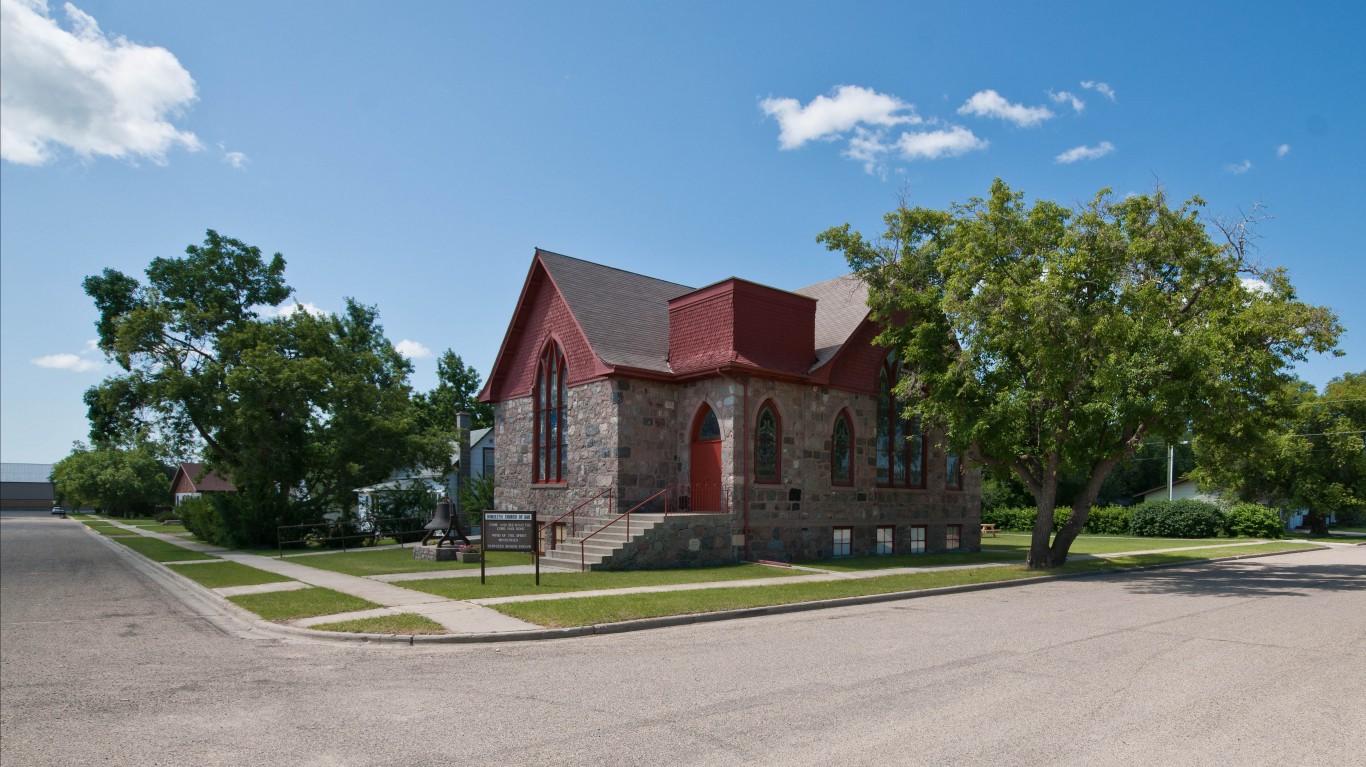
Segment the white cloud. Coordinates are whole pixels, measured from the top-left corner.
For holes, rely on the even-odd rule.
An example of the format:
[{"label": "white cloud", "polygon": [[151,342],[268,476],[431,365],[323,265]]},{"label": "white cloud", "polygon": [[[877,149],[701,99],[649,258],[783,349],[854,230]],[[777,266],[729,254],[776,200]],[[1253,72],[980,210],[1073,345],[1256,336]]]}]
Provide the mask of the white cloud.
[{"label": "white cloud", "polygon": [[286,318],[300,311],[316,317],[325,317],[331,315],[328,311],[308,302],[300,302],[296,300],[294,303],[284,304],[277,307],[262,305],[253,307],[261,316]]},{"label": "white cloud", "polygon": [[412,359],[428,358],[434,355],[431,350],[419,342],[407,339],[403,339],[394,345],[395,350],[405,357]]},{"label": "white cloud", "polygon": [[1048,92],[1050,97],[1055,103],[1064,104],[1069,104],[1076,113],[1081,113],[1085,108],[1085,102],[1073,93],[1066,91],[1055,92],[1051,90]]},{"label": "white cloud", "polygon": [[64,370],[81,373],[95,370],[101,367],[100,363],[69,353],[61,353],[43,356],[32,360],[33,364],[44,368]]},{"label": "white cloud", "polygon": [[1226,165],[1224,168],[1225,172],[1235,175],[1242,175],[1249,171],[1253,166],[1250,160],[1245,160],[1239,163]]},{"label": "white cloud", "polygon": [[1053,112],[1045,107],[1027,107],[1021,104],[1012,104],[994,90],[989,89],[975,94],[957,110],[958,114],[1003,119],[1022,127],[1031,127],[1055,116]]},{"label": "white cloud", "polygon": [[239,151],[231,151],[227,150],[224,142],[219,141],[218,146],[222,154],[222,161],[236,169],[243,169],[249,158],[243,153]]},{"label": "white cloud", "polygon": [[1290,146],[1287,144],[1282,144],[1277,147],[1276,153],[1277,159],[1282,158],[1288,155],[1290,151]]},{"label": "white cloud", "polygon": [[835,137],[863,125],[889,127],[901,124],[917,124],[921,122],[912,105],[894,96],[880,93],[858,86],[845,85],[837,87],[831,96],[818,96],[803,108],[798,100],[790,98],[765,98],[759,104],[765,115],[776,118],[780,127],[780,148],[794,149],[812,140]]},{"label": "white cloud", "polygon": [[1082,160],[1094,160],[1112,153],[1116,149],[1110,141],[1101,141],[1098,145],[1092,146],[1081,145],[1065,151],[1055,157],[1055,163],[1070,164]]},{"label": "white cloud", "polygon": [[1257,294],[1271,294],[1271,289],[1268,283],[1260,279],[1248,277],[1242,277],[1241,282],[1243,287],[1250,292]]},{"label": "white cloud", "polygon": [[1108,83],[1088,80],[1080,83],[1081,87],[1085,89],[1094,90],[1106,97],[1113,102],[1117,99],[1115,93]]},{"label": "white cloud", "polygon": [[163,48],[136,44],[121,36],[109,36],[101,31],[95,19],[68,2],[64,6],[70,29],[63,29],[50,16],[45,0],[0,0],[0,143],[0,157],[15,164],[40,165],[53,159],[56,147],[66,147],[84,159],[100,156],[131,159],[144,158],[163,165],[166,153],[176,145],[194,151],[203,147],[194,133],[177,130],[167,118],[179,113],[196,99],[194,80],[172,53]]},{"label": "white cloud", "polygon": [[987,141],[976,136],[969,130],[960,126],[955,126],[949,129],[912,133],[903,133],[895,144],[902,157],[908,160],[923,159],[937,159],[943,157],[956,157],[971,151],[985,149],[988,145]]},{"label": "white cloud", "polygon": [[849,144],[843,154],[847,158],[863,163],[864,169],[868,174],[887,175],[883,160],[892,147],[884,141],[884,131],[872,131],[862,128],[856,128],[854,136],[850,139]]}]

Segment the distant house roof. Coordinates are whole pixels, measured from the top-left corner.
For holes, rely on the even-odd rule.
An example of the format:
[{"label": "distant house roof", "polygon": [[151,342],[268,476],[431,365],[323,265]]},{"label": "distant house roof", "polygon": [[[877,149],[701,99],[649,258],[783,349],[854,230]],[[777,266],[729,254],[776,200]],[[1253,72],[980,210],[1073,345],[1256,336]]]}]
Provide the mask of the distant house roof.
[{"label": "distant house roof", "polygon": [[176,474],[172,481],[172,488],[176,487],[182,474],[186,477],[194,492],[236,492],[235,486],[227,479],[215,472],[207,470],[204,464],[192,462],[184,462],[178,465]]},{"label": "distant house roof", "polygon": [[473,446],[477,444],[493,431],[492,427],[483,427],[485,428],[475,429],[470,432],[470,445]]},{"label": "distant house roof", "polygon": [[20,463],[0,463],[0,482],[11,483],[21,482],[26,483],[43,483],[51,481],[50,476],[54,464]]}]

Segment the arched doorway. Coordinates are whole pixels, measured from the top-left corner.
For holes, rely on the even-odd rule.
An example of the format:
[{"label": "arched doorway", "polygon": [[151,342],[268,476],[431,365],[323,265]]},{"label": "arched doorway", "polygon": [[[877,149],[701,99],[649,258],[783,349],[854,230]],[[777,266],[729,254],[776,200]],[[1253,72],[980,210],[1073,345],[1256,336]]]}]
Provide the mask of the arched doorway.
[{"label": "arched doorway", "polygon": [[703,403],[693,423],[690,462],[690,485],[691,507],[693,511],[721,511],[721,465],[722,443],[718,419],[710,407]]}]

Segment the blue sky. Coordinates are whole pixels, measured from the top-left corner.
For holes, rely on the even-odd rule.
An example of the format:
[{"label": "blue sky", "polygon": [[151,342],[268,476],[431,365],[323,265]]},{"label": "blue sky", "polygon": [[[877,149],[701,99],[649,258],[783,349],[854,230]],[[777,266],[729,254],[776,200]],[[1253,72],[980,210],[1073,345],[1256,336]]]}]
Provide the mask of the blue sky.
[{"label": "blue sky", "polygon": [[1174,198],[1201,195],[1213,216],[1266,207],[1259,257],[1288,269],[1304,300],[1334,307],[1347,329],[1343,358],[1313,358],[1299,374],[1318,386],[1345,372],[1366,370],[1360,213],[1363,201],[1366,57],[1357,43],[1366,12],[1349,3],[1053,3],[1043,12],[1021,3],[324,3],[243,1],[226,3],[0,0],[3,20],[0,188],[0,456],[6,462],[55,462],[87,433],[81,393],[113,370],[90,347],[96,315],[80,281],[108,266],[139,276],[151,258],[177,256],[209,228],[285,256],[299,302],[334,312],[348,295],[378,307],[388,336],[413,354],[418,389],[435,384],[433,355],[451,347],[484,375],[488,373],[536,246],[698,287],[734,275],[790,290],[846,272],[842,259],[815,244],[816,233],[844,221],[872,234],[903,188],[914,204],[937,207],[985,193],[996,176],[1030,195],[1073,204],[1109,186],[1122,195],[1163,185]]}]

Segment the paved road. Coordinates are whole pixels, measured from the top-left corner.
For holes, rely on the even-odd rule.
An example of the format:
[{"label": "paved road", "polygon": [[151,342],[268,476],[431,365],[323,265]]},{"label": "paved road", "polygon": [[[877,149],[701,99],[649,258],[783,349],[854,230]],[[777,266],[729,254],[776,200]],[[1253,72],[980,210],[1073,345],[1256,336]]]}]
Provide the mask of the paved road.
[{"label": "paved road", "polygon": [[0,760],[9,765],[401,765],[496,764],[667,765],[1122,764],[1357,765],[1366,753],[1366,547],[1033,586],[628,634],[542,642],[465,646],[375,647],[234,636],[198,614],[71,520],[7,517],[0,520]]}]

